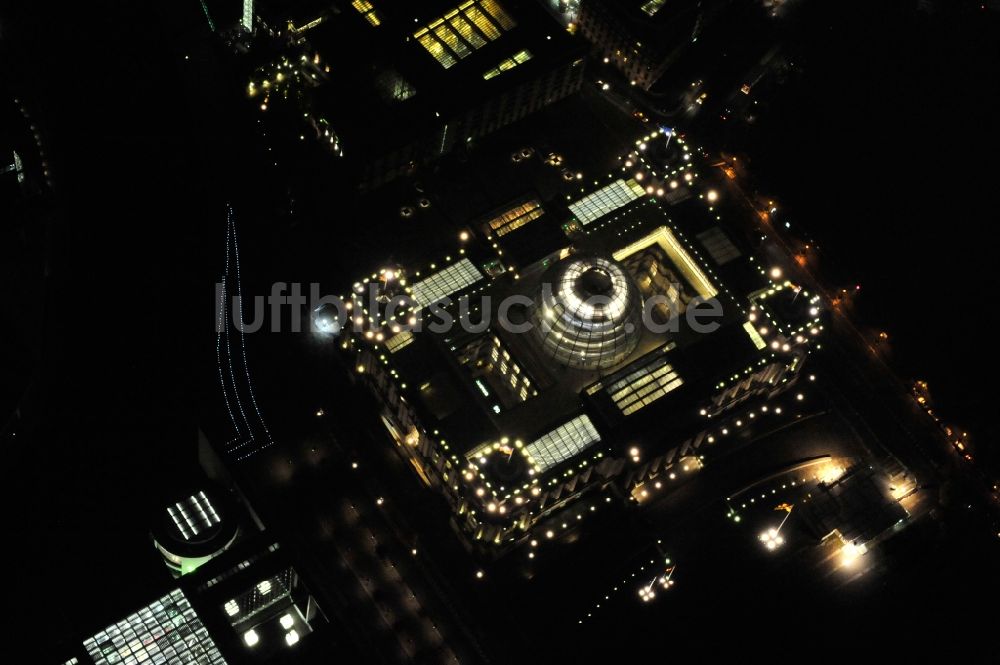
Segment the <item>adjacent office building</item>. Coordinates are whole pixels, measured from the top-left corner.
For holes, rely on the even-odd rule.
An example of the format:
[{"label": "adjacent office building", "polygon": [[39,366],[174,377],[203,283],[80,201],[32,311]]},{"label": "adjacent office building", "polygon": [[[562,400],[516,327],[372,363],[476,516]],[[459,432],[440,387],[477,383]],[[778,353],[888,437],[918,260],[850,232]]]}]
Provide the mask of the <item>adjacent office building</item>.
[{"label": "adjacent office building", "polygon": [[627,79],[643,89],[649,89],[690,44],[696,40],[706,18],[705,3],[689,0],[670,1],[662,0],[583,0],[578,14],[577,33],[590,43],[595,57],[615,66]]},{"label": "adjacent office building", "polygon": [[248,84],[248,93],[265,117],[282,113],[299,120],[305,138],[317,137],[355,168],[347,169],[369,190],[469,145],[510,124],[579,90],[582,82],[585,48],[531,0],[454,0],[411,3],[394,0],[357,0],[333,3],[302,25],[271,18],[282,51],[276,58],[267,47],[251,53],[251,58],[263,59]]},{"label": "adjacent office building", "polygon": [[[338,654],[337,644],[330,641],[328,633],[316,643],[306,638],[312,633],[328,631],[328,621],[307,589],[289,555],[281,546],[258,535],[247,539],[178,580],[176,584],[153,592],[153,600],[137,601],[138,608],[119,617],[108,617],[107,623],[60,650],[61,658],[52,662],[67,665],[123,665],[131,663],[162,663],[170,665],[221,665],[237,663],[287,662],[290,655],[301,657],[318,653]],[[149,584],[143,584],[143,592],[148,594]]]}]

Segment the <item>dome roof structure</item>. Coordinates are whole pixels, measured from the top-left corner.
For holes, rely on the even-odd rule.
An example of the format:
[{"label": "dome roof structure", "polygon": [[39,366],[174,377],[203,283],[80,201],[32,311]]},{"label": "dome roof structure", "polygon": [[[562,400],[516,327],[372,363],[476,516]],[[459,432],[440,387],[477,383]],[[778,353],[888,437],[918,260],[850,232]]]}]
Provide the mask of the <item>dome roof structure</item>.
[{"label": "dome roof structure", "polygon": [[641,336],[642,310],[638,291],[628,274],[618,263],[602,257],[573,257],[557,263],[543,279],[540,292],[536,297],[532,319],[533,329],[543,352],[558,363],[577,369],[604,369],[618,364],[635,349]]}]

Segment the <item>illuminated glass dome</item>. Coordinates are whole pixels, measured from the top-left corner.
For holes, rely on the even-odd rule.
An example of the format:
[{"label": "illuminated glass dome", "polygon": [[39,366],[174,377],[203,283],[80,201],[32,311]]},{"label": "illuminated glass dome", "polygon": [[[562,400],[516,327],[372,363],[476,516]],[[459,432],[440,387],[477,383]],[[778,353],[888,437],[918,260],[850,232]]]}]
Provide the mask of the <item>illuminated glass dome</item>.
[{"label": "illuminated glass dome", "polygon": [[642,312],[638,292],[629,276],[619,264],[600,257],[569,258],[555,265],[545,277],[533,311],[533,332],[538,338],[543,352],[559,363],[578,369],[601,369],[618,364],[634,350],[639,341]]}]

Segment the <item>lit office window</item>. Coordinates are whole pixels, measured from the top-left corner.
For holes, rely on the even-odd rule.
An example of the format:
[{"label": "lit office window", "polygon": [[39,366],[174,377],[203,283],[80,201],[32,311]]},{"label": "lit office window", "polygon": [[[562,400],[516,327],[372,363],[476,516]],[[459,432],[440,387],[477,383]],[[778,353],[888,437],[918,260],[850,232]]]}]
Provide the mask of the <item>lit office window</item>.
[{"label": "lit office window", "polygon": [[207,530],[220,523],[221,519],[203,491],[167,508],[168,513],[185,540],[190,540],[202,532]]},{"label": "lit office window", "polygon": [[390,353],[396,353],[413,342],[414,336],[410,331],[401,331],[386,341],[386,346]]},{"label": "lit office window", "polygon": [[24,171],[23,162],[20,156],[17,151],[13,151],[13,162],[12,166],[16,174],[17,180],[19,183],[23,183],[25,180],[25,176]]},{"label": "lit office window", "polygon": [[353,0],[352,5],[372,26],[380,26],[381,20],[378,16],[372,3],[368,0]]},{"label": "lit office window", "polygon": [[293,569],[287,568],[273,576],[258,582],[225,603],[222,607],[231,625],[238,628],[249,625],[268,609],[280,605],[291,594],[296,578]]},{"label": "lit office window", "polygon": [[526,48],[516,53],[512,56],[504,60],[496,67],[484,73],[483,78],[487,80],[494,78],[504,72],[514,68],[521,64],[530,60],[533,56]]},{"label": "lit office window", "polygon": [[476,31],[475,27],[464,18],[457,9],[446,14],[443,19],[462,39],[474,49],[478,49],[488,43],[486,38]]},{"label": "lit office window", "polygon": [[461,9],[463,16],[469,20],[485,36],[491,41],[496,40],[502,34],[502,30],[500,26],[490,19],[490,17],[481,10],[477,3],[468,2],[463,4],[464,9]]},{"label": "lit office window", "polygon": [[387,68],[382,70],[376,78],[376,87],[383,100],[388,103],[403,102],[413,97],[417,92],[414,86],[407,81],[399,72],[391,68]]},{"label": "lit office window", "polygon": [[531,387],[531,382],[525,370],[511,357],[498,336],[492,335],[476,338],[455,352],[460,364],[465,367],[478,386],[484,397],[499,399],[501,408],[506,410],[538,394]]},{"label": "lit office window", "polygon": [[514,27],[516,23],[495,0],[469,0],[429,23],[415,32],[413,36],[443,67],[449,68],[486,44],[499,38],[502,33]]},{"label": "lit office window", "polygon": [[617,407],[626,415],[634,413],[670,392],[683,384],[682,380],[667,361],[666,357],[662,356],[636,370],[631,372],[621,379],[611,384],[608,388],[608,392]]},{"label": "lit office window", "polygon": [[533,459],[540,472],[544,471],[562,462],[575,456],[595,443],[600,441],[600,437],[588,416],[581,415],[544,435],[524,448],[526,452]]},{"label": "lit office window", "polygon": [[439,41],[425,29],[413,35],[430,54],[433,55],[446,69],[457,63],[457,60],[451,52]]},{"label": "lit office window", "polygon": [[161,663],[169,665],[193,664],[202,665],[223,665],[225,661],[202,623],[180,589],[174,591],[83,642],[84,646],[96,665],[111,665],[117,663]]},{"label": "lit office window", "polygon": [[763,338],[759,333],[756,326],[753,322],[748,321],[744,323],[743,327],[758,351],[766,348],[767,344]]},{"label": "lit office window", "polygon": [[483,279],[483,276],[469,259],[462,260],[436,273],[412,286],[412,297],[420,307],[426,307],[452,294],[465,289]]},{"label": "lit office window", "polygon": [[540,204],[536,199],[517,205],[494,217],[487,222],[489,231],[501,237],[542,216],[545,212]]},{"label": "lit office window", "polygon": [[[505,30],[511,30],[516,24],[512,19],[495,0],[480,0],[477,4],[481,5],[500,26]],[[467,3],[471,5],[473,3]]]},{"label": "lit office window", "polygon": [[568,207],[576,219],[584,226],[612,212],[645,195],[645,190],[633,179],[626,180],[620,179],[582,198]]},{"label": "lit office window", "polygon": [[643,12],[650,16],[654,16],[663,6],[666,2],[666,0],[649,0],[643,4],[641,8]]},{"label": "lit office window", "polygon": [[452,28],[450,24],[445,23],[443,19],[438,19],[428,26],[431,32],[450,50],[460,59],[463,59],[472,53],[477,47],[473,44],[465,40]]}]

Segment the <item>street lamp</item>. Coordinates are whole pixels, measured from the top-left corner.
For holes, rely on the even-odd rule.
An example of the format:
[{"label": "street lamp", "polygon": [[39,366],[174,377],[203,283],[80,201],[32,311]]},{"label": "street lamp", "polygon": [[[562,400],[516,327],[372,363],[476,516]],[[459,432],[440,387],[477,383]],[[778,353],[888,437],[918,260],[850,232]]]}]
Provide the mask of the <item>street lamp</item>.
[{"label": "street lamp", "polygon": [[758,537],[768,550],[774,551],[784,543],[784,539],[780,534],[778,528],[770,528]]},{"label": "street lamp", "polygon": [[661,127],[660,131],[666,138],[664,148],[669,148],[670,143],[674,133],[671,128]]},{"label": "street lamp", "polygon": [[[664,590],[668,590],[674,585],[674,581],[671,579],[677,565],[670,565],[663,574],[655,577],[646,585],[641,586],[638,593],[642,602],[649,602],[656,598],[656,592],[654,588],[658,582]],[[667,562],[669,565],[669,558]]]},{"label": "street lamp", "polygon": [[659,579],[660,585],[665,589],[669,589],[674,585],[674,581],[672,580],[672,576],[675,570],[676,566],[675,564],[667,569],[666,574],[662,575]]},{"label": "street lamp", "polygon": [[793,506],[789,504],[782,504],[776,509],[785,510],[786,514],[780,524],[776,528],[772,527],[760,534],[759,539],[769,551],[774,551],[784,544],[784,539],[780,532],[792,512]]},{"label": "street lamp", "polygon": [[857,560],[861,556],[867,552],[867,548],[865,544],[857,545],[852,542],[848,542],[843,545],[841,549],[842,565],[849,567],[853,565]]}]

